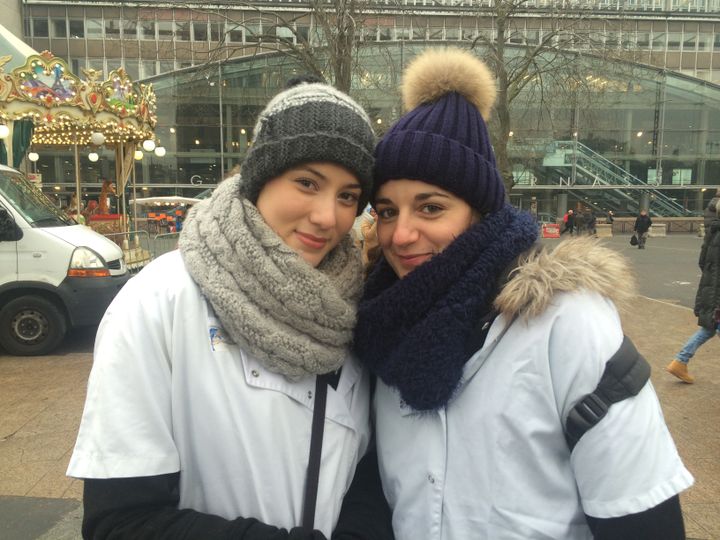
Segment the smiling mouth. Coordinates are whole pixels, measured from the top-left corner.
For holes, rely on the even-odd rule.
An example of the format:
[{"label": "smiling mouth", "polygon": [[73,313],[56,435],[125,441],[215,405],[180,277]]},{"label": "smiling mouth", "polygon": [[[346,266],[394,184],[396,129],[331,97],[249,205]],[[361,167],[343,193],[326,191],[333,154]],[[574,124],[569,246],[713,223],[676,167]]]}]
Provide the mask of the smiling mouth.
[{"label": "smiling mouth", "polygon": [[320,249],[324,248],[328,241],[328,239],[296,231],[295,232],[298,238],[304,245],[313,249]]},{"label": "smiling mouth", "polygon": [[423,254],[403,255],[397,255],[398,259],[400,260],[403,265],[411,267],[419,266],[431,258],[432,254],[430,253],[421,253]]}]

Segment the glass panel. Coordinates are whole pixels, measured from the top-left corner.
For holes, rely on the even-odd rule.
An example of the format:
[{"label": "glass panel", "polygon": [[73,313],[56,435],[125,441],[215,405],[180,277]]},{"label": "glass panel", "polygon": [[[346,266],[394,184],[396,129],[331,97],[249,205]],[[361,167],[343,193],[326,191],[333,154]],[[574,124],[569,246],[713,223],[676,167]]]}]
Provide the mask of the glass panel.
[{"label": "glass panel", "polygon": [[259,42],[262,35],[262,27],[260,23],[249,23],[245,25],[245,42]]},{"label": "glass panel", "polygon": [[158,33],[158,39],[162,41],[163,40],[172,40],[173,34],[173,23],[170,21],[158,21],[157,25]]},{"label": "glass panel", "polygon": [[109,19],[105,21],[105,34],[107,38],[120,38],[120,21],[113,19]]},{"label": "glass panel", "polygon": [[140,25],[141,29],[141,38],[145,40],[156,40],[156,25],[155,21],[141,21]]},{"label": "glass panel", "polygon": [[49,37],[48,19],[44,18],[36,18],[32,20],[33,37]]},{"label": "glass panel", "polygon": [[667,43],[667,50],[680,50],[680,47],[682,35],[680,32],[670,32],[666,35],[668,36]]},{"label": "glass panel", "polygon": [[177,40],[184,41],[190,41],[190,30],[191,26],[189,21],[177,22],[176,20],[175,25],[175,36]]},{"label": "glass panel", "polygon": [[122,20],[122,29],[123,37],[134,40],[137,39],[137,20]]},{"label": "glass panel", "polygon": [[62,19],[52,19],[51,21],[53,37],[56,38],[66,38],[68,34],[67,31],[67,22],[64,18]]},{"label": "glass panel", "polygon": [[230,42],[235,43],[243,43],[243,36],[242,27],[238,26],[229,28],[231,29],[228,32],[228,38]]},{"label": "glass panel", "polygon": [[222,41],[224,36],[223,37],[224,31],[224,27],[223,23],[215,22],[210,23],[210,37],[211,41],[216,42]]},{"label": "glass panel", "polygon": [[665,50],[665,44],[666,38],[665,33],[659,32],[653,32],[652,49],[655,50]]},{"label": "glass panel", "polygon": [[86,34],[88,38],[103,38],[103,24],[101,19],[93,18],[88,18],[86,21]]},{"label": "glass panel", "polygon": [[208,40],[208,27],[206,22],[193,22],[193,35],[194,41],[205,42]]}]

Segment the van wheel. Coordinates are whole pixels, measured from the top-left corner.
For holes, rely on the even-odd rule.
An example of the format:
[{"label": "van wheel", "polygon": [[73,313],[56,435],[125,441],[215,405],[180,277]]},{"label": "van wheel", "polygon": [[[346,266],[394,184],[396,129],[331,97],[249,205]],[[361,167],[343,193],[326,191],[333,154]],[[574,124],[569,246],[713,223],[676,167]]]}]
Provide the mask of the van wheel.
[{"label": "van wheel", "polygon": [[29,295],[17,298],[7,303],[0,311],[0,344],[9,354],[21,356],[42,355],[49,353],[58,346],[63,339],[67,329],[67,323],[64,315],[54,303],[40,296]]}]

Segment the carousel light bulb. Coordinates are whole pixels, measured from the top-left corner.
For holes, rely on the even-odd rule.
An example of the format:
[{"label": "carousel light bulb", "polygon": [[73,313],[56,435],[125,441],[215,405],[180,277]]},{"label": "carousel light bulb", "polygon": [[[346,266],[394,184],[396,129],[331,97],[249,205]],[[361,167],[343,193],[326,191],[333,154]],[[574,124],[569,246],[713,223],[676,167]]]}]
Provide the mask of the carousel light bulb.
[{"label": "carousel light bulb", "polygon": [[142,145],[143,149],[147,152],[151,152],[156,148],[156,144],[154,140],[150,139],[146,139],[148,140],[143,141]]},{"label": "carousel light bulb", "polygon": [[105,137],[103,133],[99,132],[93,132],[90,137],[91,143],[98,146],[101,145],[105,142]]},{"label": "carousel light bulb", "polygon": [[39,154],[36,152],[30,152],[28,155],[28,159],[32,162],[37,162],[39,159]]},{"label": "carousel light bulb", "polygon": [[7,125],[1,123],[0,128],[0,138],[3,139],[8,137],[10,132],[10,131]]},{"label": "carousel light bulb", "polygon": [[134,154],[134,159],[137,160],[142,160],[144,155],[142,151],[140,150],[136,150]]},{"label": "carousel light bulb", "polygon": [[99,157],[98,153],[94,152],[90,152],[88,155],[88,157],[89,161],[93,162],[97,162],[99,158]]},{"label": "carousel light bulb", "polygon": [[154,152],[157,157],[163,157],[166,155],[166,151],[165,147],[161,146],[159,146],[155,148]]}]

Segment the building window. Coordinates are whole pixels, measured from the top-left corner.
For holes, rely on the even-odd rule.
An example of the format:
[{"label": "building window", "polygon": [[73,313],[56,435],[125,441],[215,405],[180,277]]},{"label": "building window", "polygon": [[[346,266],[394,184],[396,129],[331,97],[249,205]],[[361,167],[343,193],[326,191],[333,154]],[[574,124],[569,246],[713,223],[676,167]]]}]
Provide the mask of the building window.
[{"label": "building window", "polygon": [[667,50],[671,51],[675,51],[680,50],[682,35],[680,32],[670,32],[666,35],[668,36],[667,41]]},{"label": "building window", "polygon": [[452,26],[450,27],[446,27],[446,35],[445,39],[448,40],[458,40],[460,37],[460,29],[456,26]]},{"label": "building window", "polygon": [[650,32],[639,32],[637,35],[637,47],[641,49],[648,49],[650,44]]},{"label": "building window", "polygon": [[158,34],[158,38],[160,41],[167,40],[172,40],[173,34],[173,23],[169,21],[158,21],[157,26]]},{"label": "building window", "polygon": [[137,39],[137,20],[122,20],[122,34],[124,38],[133,40]]},{"label": "building window", "polygon": [[293,29],[286,26],[277,26],[276,29],[276,35],[279,41],[282,41],[288,43],[294,43],[294,34]]},{"label": "building window", "polygon": [[220,42],[224,40],[224,24],[217,22],[213,22],[209,24],[210,30],[210,37],[211,41],[216,42]]},{"label": "building window", "polygon": [[52,35],[53,38],[66,38],[68,34],[67,31],[67,22],[65,18],[61,19],[51,19]]},{"label": "building window", "polygon": [[208,42],[208,26],[206,22],[194,22],[192,26],[193,26],[193,37],[194,41],[199,42]]},{"label": "building window", "polygon": [[151,77],[157,74],[156,71],[156,62],[153,60],[140,60],[140,78],[146,78]]},{"label": "building window", "polygon": [[243,34],[241,26],[233,26],[235,27],[230,27],[230,30],[228,32],[229,41],[233,43],[243,43]]},{"label": "building window", "polygon": [[666,38],[665,33],[660,32],[658,33],[653,33],[652,49],[656,51],[661,51],[665,49],[666,42]]},{"label": "building window", "polygon": [[115,19],[110,19],[105,21],[105,34],[107,38],[112,39],[119,39],[120,35],[120,21]]},{"label": "building window", "polygon": [[155,21],[141,21],[140,25],[141,31],[141,38],[144,40],[156,40],[156,25]]},{"label": "building window", "polygon": [[175,22],[175,35],[177,40],[184,41],[190,41],[190,37],[191,23],[187,21],[182,22]]},{"label": "building window", "polygon": [[69,19],[69,34],[71,38],[85,38],[85,29],[84,20],[77,20]]},{"label": "building window", "polygon": [[32,21],[32,33],[33,37],[38,38],[43,38],[49,37],[49,33],[48,20],[45,18],[33,18]]},{"label": "building window", "polygon": [[692,33],[685,33],[683,41],[683,50],[687,52],[694,52],[696,48],[696,34]]},{"label": "building window", "polygon": [[91,18],[86,19],[86,34],[88,38],[103,38],[103,24],[101,19]]},{"label": "building window", "polygon": [[131,79],[135,80],[139,79],[139,60],[133,60],[125,59],[123,63],[126,72]]},{"label": "building window", "polygon": [[79,76],[80,76],[81,72],[81,70],[85,68],[85,59],[83,58],[73,58],[70,62],[71,68],[73,73]]},{"label": "building window", "polygon": [[700,33],[698,37],[697,46],[697,50],[700,51],[705,51],[709,50],[708,47],[710,39],[708,35]]},{"label": "building window", "polygon": [[262,27],[260,23],[245,24],[245,42],[259,42],[261,38],[262,34]]},{"label": "building window", "polygon": [[166,73],[174,71],[175,68],[173,60],[160,60],[159,63],[159,73]]}]

